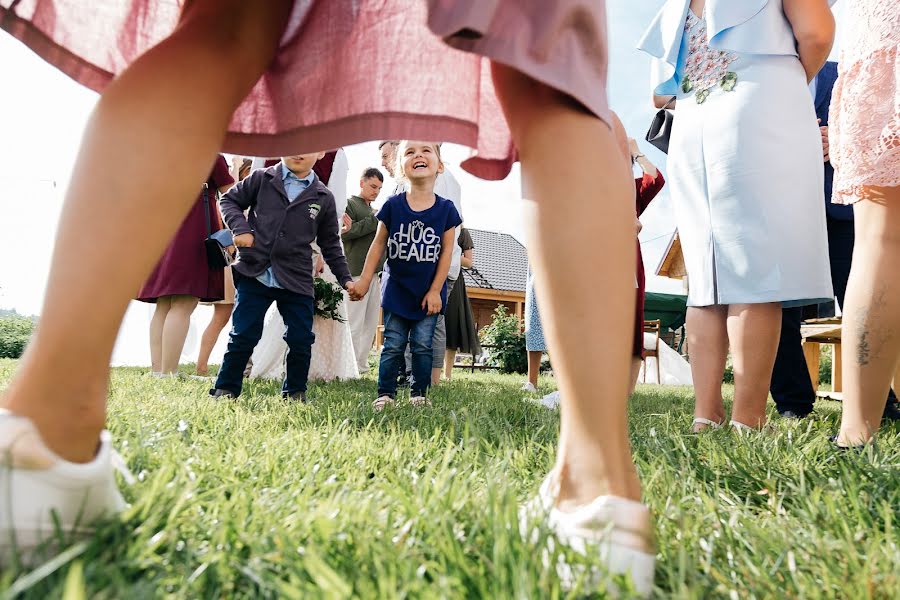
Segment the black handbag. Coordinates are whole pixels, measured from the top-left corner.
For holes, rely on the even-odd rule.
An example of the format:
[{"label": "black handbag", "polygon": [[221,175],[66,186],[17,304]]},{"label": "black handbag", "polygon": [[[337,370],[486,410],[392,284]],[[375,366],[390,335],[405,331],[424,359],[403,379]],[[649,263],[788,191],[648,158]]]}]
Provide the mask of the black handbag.
[{"label": "black handbag", "polygon": [[227,249],[233,245],[233,237],[231,232],[227,229],[223,229],[214,233],[211,231],[209,197],[208,184],[204,182],[202,191],[204,206],[204,213],[207,237],[204,241],[208,266],[213,269],[221,269],[230,266],[236,260]]},{"label": "black handbag", "polygon": [[664,153],[668,154],[668,150],[670,138],[674,120],[674,112],[667,108],[676,100],[676,96],[673,96],[662,109],[657,112],[644,139]]}]

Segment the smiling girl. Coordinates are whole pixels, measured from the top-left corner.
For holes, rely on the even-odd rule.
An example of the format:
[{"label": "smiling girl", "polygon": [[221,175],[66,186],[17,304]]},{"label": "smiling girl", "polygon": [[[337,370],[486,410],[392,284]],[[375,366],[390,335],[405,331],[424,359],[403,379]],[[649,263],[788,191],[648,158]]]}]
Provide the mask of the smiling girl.
[{"label": "smiling girl", "polygon": [[446,285],[455,239],[455,227],[461,224],[461,219],[452,202],[436,195],[433,190],[437,176],[443,169],[439,146],[433,142],[403,141],[398,148],[399,173],[409,181],[409,191],[390,197],[376,216],[380,222],[360,278],[348,288],[352,298],[359,299],[365,296],[383,253],[388,252],[382,283],[382,305],[384,317],[384,344],[379,367],[378,397],[373,406],[377,412],[395,403],[398,373],[403,363],[408,342],[412,356],[412,377],[410,401],[413,406],[429,405],[426,395],[431,379],[432,341],[438,315],[442,314],[446,303]]}]

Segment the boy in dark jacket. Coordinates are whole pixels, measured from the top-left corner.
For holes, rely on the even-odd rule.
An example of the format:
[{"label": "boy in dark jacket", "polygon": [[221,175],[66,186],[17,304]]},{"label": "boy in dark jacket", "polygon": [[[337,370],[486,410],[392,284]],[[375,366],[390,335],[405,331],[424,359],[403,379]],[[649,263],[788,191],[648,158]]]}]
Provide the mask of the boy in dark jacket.
[{"label": "boy in dark jacket", "polygon": [[[289,348],[286,360],[286,375],[282,390],[283,397],[305,401],[312,344],[315,339],[312,329],[314,312],[313,268],[311,243],[317,241],[325,260],[343,288],[352,280],[340,242],[338,220],[333,195],[311,170],[323,153],[284,157],[277,165],[256,171],[230,190],[219,202],[224,221],[233,234],[239,254],[234,266],[236,298],[229,343],[215,386],[209,395],[237,397],[241,393],[244,370],[262,334],[265,315],[272,302],[276,303],[286,327],[284,338]],[[249,208],[249,219],[243,214]]]}]

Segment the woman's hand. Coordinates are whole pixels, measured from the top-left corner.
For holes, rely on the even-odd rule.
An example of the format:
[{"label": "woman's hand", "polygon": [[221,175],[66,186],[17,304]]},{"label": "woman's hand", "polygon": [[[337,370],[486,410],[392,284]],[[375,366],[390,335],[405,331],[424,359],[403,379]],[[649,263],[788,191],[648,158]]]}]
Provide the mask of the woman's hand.
[{"label": "woman's hand", "polygon": [[421,307],[426,310],[429,316],[439,314],[442,308],[442,303],[440,291],[429,290],[422,302]]},{"label": "woman's hand", "polygon": [[634,138],[629,137],[628,142],[630,152],[633,159],[642,154],[638,145]]},{"label": "woman's hand", "polygon": [[829,127],[821,125],[821,118],[818,121],[822,141],[823,149],[823,158],[824,162],[829,162],[830,158]]}]

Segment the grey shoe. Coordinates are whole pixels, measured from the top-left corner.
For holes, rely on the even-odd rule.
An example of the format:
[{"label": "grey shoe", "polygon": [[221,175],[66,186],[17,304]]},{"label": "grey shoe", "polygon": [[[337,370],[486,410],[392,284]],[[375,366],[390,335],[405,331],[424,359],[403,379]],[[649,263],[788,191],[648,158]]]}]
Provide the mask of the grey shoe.
[{"label": "grey shoe", "polygon": [[232,399],[237,397],[237,395],[230,391],[224,389],[214,388],[209,390],[209,395],[214,398],[228,398]]}]

